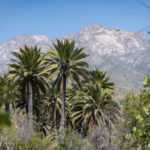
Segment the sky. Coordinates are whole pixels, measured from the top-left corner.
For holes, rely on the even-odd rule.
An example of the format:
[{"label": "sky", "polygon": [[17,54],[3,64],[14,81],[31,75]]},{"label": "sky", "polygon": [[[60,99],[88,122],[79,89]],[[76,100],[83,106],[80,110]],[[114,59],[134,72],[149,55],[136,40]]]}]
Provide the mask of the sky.
[{"label": "sky", "polygon": [[[142,31],[142,33],[146,34],[150,40],[150,35],[147,34],[148,29],[145,28],[150,27],[150,0],[0,0],[0,44],[15,37],[16,36],[22,34],[36,34],[45,35],[50,38],[55,38],[64,35],[72,33],[76,33],[80,31],[83,27],[89,24],[98,24],[106,27],[107,28],[112,28],[117,27],[124,30],[132,30],[137,32]],[[147,29],[144,32],[143,29]]]}]

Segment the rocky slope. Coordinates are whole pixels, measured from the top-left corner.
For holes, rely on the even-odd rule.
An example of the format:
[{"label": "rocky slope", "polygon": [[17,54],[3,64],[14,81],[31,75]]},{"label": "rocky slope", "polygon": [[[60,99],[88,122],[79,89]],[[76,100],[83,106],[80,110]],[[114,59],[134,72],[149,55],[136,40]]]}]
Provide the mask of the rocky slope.
[{"label": "rocky slope", "polygon": [[[60,39],[67,38],[71,40],[74,39],[76,42],[76,46],[81,47],[85,47],[85,51],[90,55],[87,60],[91,66],[91,68],[96,67],[103,69],[108,71],[109,75],[113,76],[113,80],[121,87],[128,89],[133,88],[137,89],[141,87],[143,78],[147,73],[150,69],[150,40],[148,40],[144,34],[139,33],[131,31],[124,31],[118,28],[108,29],[99,25],[94,24],[86,26],[80,32],[60,37]],[[22,47],[24,45],[36,45],[44,51],[48,49],[49,45],[52,45],[53,42],[55,42],[55,39],[50,39],[43,35],[20,35],[0,45],[0,57],[1,55],[0,63],[0,67],[1,73],[9,62],[8,57],[11,57],[11,51],[17,51],[18,47]]]}]

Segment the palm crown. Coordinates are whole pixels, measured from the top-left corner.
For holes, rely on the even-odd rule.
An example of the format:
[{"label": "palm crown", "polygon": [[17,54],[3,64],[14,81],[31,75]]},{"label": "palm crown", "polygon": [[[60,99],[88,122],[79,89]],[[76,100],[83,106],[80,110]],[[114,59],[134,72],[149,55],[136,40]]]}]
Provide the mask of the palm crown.
[{"label": "palm crown", "polygon": [[50,49],[46,54],[48,57],[45,61],[48,65],[46,69],[46,71],[50,71],[49,79],[50,79],[56,75],[57,75],[58,78],[62,78],[63,75],[67,76],[69,79],[69,81],[72,81],[73,78],[78,84],[80,80],[79,76],[81,76],[86,77],[87,73],[87,70],[83,68],[86,67],[88,67],[88,63],[84,62],[86,61],[80,61],[83,59],[87,57],[88,55],[83,52],[84,48],[75,48],[75,42],[73,41],[69,42],[66,38],[64,41],[57,40],[57,44],[53,44],[54,48],[55,49],[51,48]]}]

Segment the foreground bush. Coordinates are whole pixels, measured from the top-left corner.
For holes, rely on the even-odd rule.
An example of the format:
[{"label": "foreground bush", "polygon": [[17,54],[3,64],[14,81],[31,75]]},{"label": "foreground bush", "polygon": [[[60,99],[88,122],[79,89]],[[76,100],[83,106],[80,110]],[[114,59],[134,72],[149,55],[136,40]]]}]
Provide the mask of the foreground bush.
[{"label": "foreground bush", "polygon": [[118,135],[120,135],[119,140],[120,149],[126,150],[130,149],[137,150],[149,150],[150,148],[150,91],[144,89],[139,92],[139,94],[131,93],[128,94],[124,99],[124,103],[123,112],[122,117],[123,115],[123,120],[121,125],[120,128],[120,132],[118,132]]},{"label": "foreground bush", "polygon": [[49,147],[51,143],[49,139],[45,137],[44,137],[39,133],[34,134],[36,133],[34,133],[28,141],[27,143],[23,143],[22,141],[15,141],[14,146],[14,150],[45,150]]},{"label": "foreground bush", "polygon": [[34,131],[31,133],[28,132],[27,127],[27,119],[26,114],[25,116],[22,112],[18,112],[17,109],[14,113],[12,110],[11,114],[12,126],[8,128],[3,128],[3,130],[0,130],[0,150],[45,150],[49,147],[52,142],[50,137],[48,138],[43,135],[43,133]]},{"label": "foreground bush", "polygon": [[17,134],[13,131],[12,127],[11,129],[8,129],[8,132],[4,132],[6,133],[1,136],[1,141],[2,143],[0,147],[1,150],[45,150],[49,147],[52,142],[49,139],[49,138],[44,137],[43,134],[39,133],[32,133],[31,137],[25,142],[20,138],[20,139],[15,135]]},{"label": "foreground bush", "polygon": [[58,137],[58,145],[60,146],[55,147],[54,150],[92,150],[92,148],[89,142],[88,143],[88,139],[83,138],[79,135],[74,132],[68,132],[70,133],[66,133],[65,137]]}]

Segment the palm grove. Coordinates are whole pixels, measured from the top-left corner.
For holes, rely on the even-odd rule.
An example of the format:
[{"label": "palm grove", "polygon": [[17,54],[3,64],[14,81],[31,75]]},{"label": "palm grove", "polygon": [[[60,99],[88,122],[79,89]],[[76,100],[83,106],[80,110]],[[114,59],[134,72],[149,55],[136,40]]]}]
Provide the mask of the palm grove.
[{"label": "palm grove", "polygon": [[[24,46],[23,48],[19,48],[19,52],[12,52],[13,57],[9,59],[12,61],[8,66],[8,73],[0,76],[0,96],[1,104],[0,106],[5,108],[5,114],[3,111],[0,115],[0,125],[11,125],[9,117],[10,111],[17,109],[23,114],[27,114],[27,124],[28,132],[34,132],[32,131],[42,132],[46,137],[51,135],[51,140],[58,138],[60,131],[65,132],[65,129],[76,132],[85,138],[95,127],[100,127],[104,129],[108,129],[109,133],[108,143],[110,147],[112,146],[112,131],[119,121],[120,122],[119,133],[124,133],[124,135],[119,135],[118,139],[119,141],[118,145],[126,148],[123,143],[127,142],[127,145],[138,147],[142,147],[139,141],[131,143],[130,144],[128,136],[135,137],[131,135],[133,129],[137,131],[136,123],[132,125],[133,120],[129,122],[131,129],[125,131],[127,122],[122,123],[125,119],[128,120],[131,116],[124,115],[124,108],[129,115],[130,111],[127,100],[132,99],[130,95],[125,98],[125,107],[123,108],[112,98],[114,91],[114,83],[110,81],[110,77],[107,76],[106,72],[97,68],[93,70],[89,70],[89,65],[85,60],[89,55],[84,52],[84,48],[77,48],[74,41],[65,40],[57,40],[49,49],[46,53],[41,52],[41,49],[35,46]],[[145,78],[145,84],[149,87],[148,82],[148,78]],[[119,116],[123,114],[124,120],[121,123],[122,117]],[[149,88],[147,88],[143,92],[149,92]],[[145,110],[149,112],[149,107]],[[64,133],[64,136],[68,133]],[[143,148],[147,144],[146,142]]]}]

